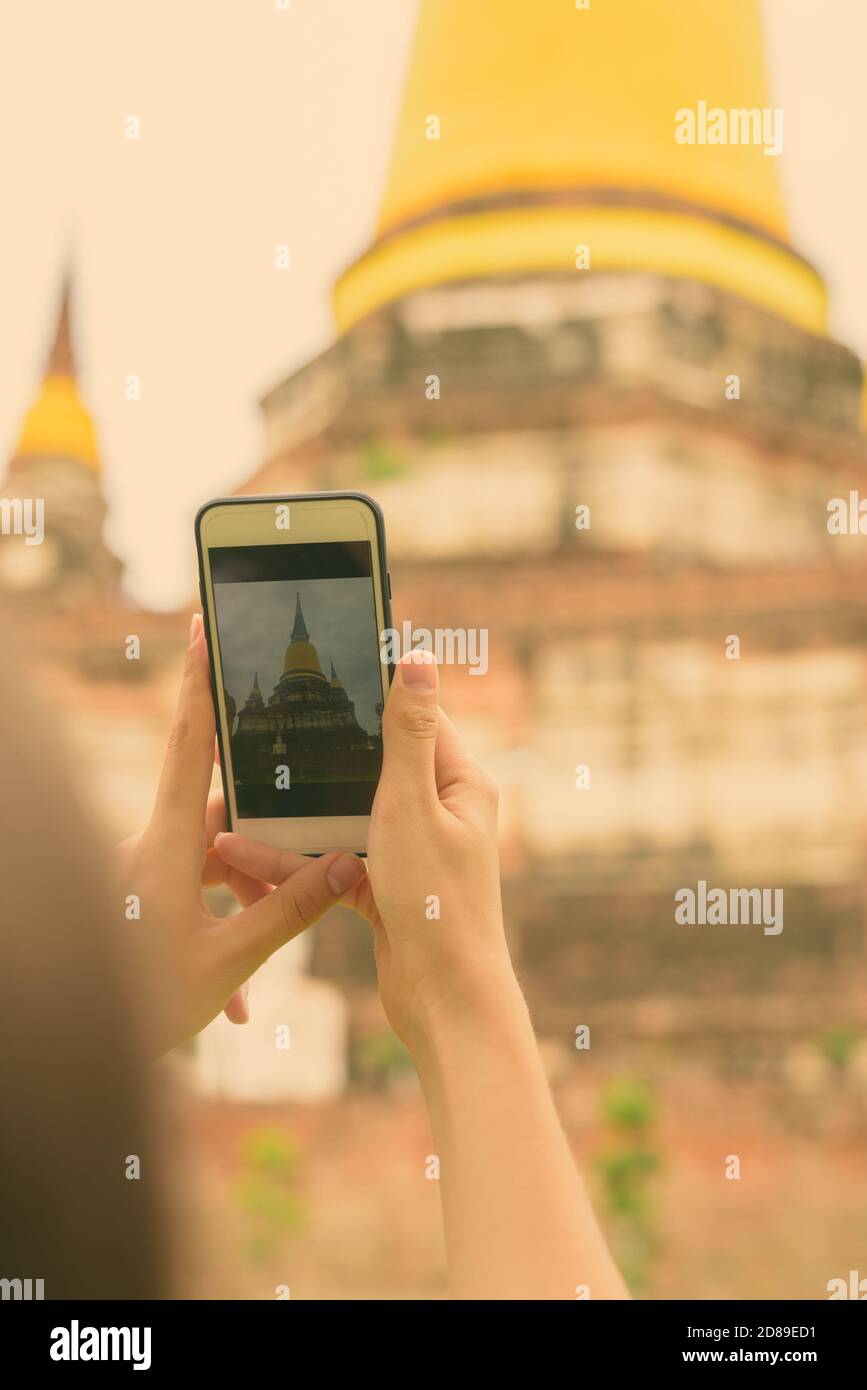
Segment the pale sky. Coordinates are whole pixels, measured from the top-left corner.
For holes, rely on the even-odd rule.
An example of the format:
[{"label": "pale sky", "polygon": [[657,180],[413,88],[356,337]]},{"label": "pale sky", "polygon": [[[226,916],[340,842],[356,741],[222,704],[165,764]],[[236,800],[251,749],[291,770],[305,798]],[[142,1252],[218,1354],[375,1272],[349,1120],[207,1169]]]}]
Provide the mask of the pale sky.
[{"label": "pale sky", "polygon": [[[201,500],[236,487],[261,461],[260,395],[332,340],[330,289],[336,275],[371,239],[386,171],[417,0],[292,0],[287,12],[266,0],[7,0],[0,9],[0,180],[4,207],[0,269],[0,461],[8,458],[40,378],[54,317],[64,255],[71,246],[77,279],[76,338],[82,391],[97,425],[110,513],[107,537],[127,566],[127,586],[136,597],[157,607],[187,602],[195,591],[191,519]],[[861,0],[766,0],[774,104],[785,111],[784,178],[795,246],[817,264],[831,288],[832,331],[867,358],[867,195],[863,148],[867,129],[867,5]],[[142,401],[124,400],[124,378],[131,372],[142,378]],[[293,270],[274,270],[274,247],[289,243]],[[131,113],[141,118],[141,141],[124,139],[124,121]]]}]

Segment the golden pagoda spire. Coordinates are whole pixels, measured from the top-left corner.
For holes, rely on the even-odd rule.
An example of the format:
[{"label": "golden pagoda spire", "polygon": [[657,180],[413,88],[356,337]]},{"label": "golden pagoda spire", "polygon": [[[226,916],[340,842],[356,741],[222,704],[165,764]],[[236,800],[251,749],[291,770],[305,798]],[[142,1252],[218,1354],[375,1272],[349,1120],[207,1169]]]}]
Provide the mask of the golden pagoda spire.
[{"label": "golden pagoda spire", "polygon": [[[717,142],[706,121],[708,109],[750,126],[753,112],[772,116],[765,73],[759,0],[730,0],[717,5],[689,0],[600,0],[583,9],[559,0],[423,0],[375,242],[338,280],[333,298],[341,332],[381,306],[417,289],[471,278],[576,272],[576,245],[589,247],[591,269],[641,271],[697,280],[744,296],[811,331],[824,331],[827,298],[819,275],[789,246],[776,150],[763,140]],[[682,112],[693,112],[699,134],[693,144],[676,134]]]},{"label": "golden pagoda spire", "polygon": [[301,605],[300,593],[296,593],[296,605],[294,623],[289,644],[285,651],[282,676],[313,676],[324,680],[319,657],[317,650],[310,640],[310,635],[305,622]]},{"label": "golden pagoda spire", "polygon": [[75,378],[76,374],[71,338],[70,315],[71,275],[67,270],[63,280],[61,295],[61,306],[54,341],[47,364],[47,376],[54,376]]},{"label": "golden pagoda spire", "polygon": [[40,392],[25,418],[13,460],[13,467],[32,459],[43,459],[76,462],[98,472],[100,463],[93,423],[79,396],[72,343],[70,306],[72,295],[71,275],[64,275],[57,325]]}]

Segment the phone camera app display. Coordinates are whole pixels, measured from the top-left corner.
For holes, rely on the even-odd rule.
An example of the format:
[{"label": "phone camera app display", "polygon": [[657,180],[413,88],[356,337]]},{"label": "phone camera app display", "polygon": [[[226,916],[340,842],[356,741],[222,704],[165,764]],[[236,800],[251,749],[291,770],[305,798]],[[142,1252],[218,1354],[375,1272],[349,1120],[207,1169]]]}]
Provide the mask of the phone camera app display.
[{"label": "phone camera app display", "polygon": [[369,541],[213,548],[209,551],[222,668],[231,768],[240,818],[369,815],[382,764],[381,724],[383,691]]}]

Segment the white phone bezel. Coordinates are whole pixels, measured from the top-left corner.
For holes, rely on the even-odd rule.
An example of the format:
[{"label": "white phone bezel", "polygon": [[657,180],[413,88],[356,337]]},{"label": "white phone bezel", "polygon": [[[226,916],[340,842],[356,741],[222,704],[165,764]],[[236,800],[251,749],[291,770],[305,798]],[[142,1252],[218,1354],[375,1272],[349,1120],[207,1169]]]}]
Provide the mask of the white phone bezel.
[{"label": "white phone bezel", "polygon": [[[360,495],[339,494],[302,497],[225,500],[209,505],[200,512],[198,528],[201,553],[204,616],[215,681],[214,693],[220,728],[221,758],[225,760],[223,782],[227,802],[227,822],[235,832],[276,847],[307,854],[319,854],[337,850],[366,854],[370,816],[249,818],[238,817],[231,763],[231,755],[217,627],[215,600],[208,551],[213,547],[351,540],[370,541],[377,634],[386,628],[387,604],[379,533],[375,508]],[[389,667],[379,660],[383,704],[388,694]],[[285,508],[289,508],[289,529],[277,525],[278,516],[285,522]]]}]

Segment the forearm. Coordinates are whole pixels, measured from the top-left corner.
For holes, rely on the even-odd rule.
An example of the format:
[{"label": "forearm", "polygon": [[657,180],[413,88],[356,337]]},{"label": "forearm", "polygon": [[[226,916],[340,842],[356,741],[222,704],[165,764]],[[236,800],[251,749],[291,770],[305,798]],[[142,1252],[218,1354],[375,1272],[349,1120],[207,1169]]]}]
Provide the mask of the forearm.
[{"label": "forearm", "polygon": [[460,1018],[441,1019],[432,1026],[416,1058],[429,1109],[440,1167],[442,1201],[452,1289],[456,1297],[486,1299],[575,1299],[578,1286],[587,1285],[592,1299],[628,1296],[605,1244],[555,1110],[524,1001],[512,976],[503,987],[476,1008],[465,1008]]}]

